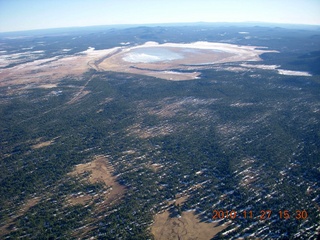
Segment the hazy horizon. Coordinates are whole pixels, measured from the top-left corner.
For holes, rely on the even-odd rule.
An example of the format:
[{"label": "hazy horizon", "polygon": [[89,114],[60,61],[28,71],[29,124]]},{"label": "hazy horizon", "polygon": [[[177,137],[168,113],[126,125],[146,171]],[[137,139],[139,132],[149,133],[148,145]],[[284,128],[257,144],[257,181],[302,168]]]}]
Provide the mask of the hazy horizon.
[{"label": "hazy horizon", "polygon": [[0,0],[0,32],[9,32],[46,29],[77,27],[83,27],[113,25],[139,25],[181,23],[244,23],[255,22],[276,24],[320,25],[320,1],[314,0],[277,1],[273,0],[249,0],[243,1],[227,0],[223,1],[217,0],[203,0],[193,1],[191,0],[179,1],[166,0],[154,2],[144,0],[136,1],[121,0],[119,1],[111,0],[107,1],[95,0],[46,1],[32,0],[28,1],[16,0]]},{"label": "hazy horizon", "polygon": [[19,30],[8,31],[2,32],[0,30],[0,34],[13,33],[28,32],[45,31],[49,31],[69,29],[94,28],[105,28],[109,27],[116,28],[145,27],[168,26],[192,26],[209,25],[226,26],[230,25],[250,27],[257,25],[258,26],[275,27],[279,26],[279,27],[283,26],[287,27],[302,26],[309,27],[313,28],[320,27],[320,24],[310,24],[288,23],[279,23],[252,21],[248,21],[244,22],[177,22],[167,23],[165,22],[161,23],[129,24],[105,24],[99,25],[77,26],[65,26],[61,27],[41,28],[37,29]]}]

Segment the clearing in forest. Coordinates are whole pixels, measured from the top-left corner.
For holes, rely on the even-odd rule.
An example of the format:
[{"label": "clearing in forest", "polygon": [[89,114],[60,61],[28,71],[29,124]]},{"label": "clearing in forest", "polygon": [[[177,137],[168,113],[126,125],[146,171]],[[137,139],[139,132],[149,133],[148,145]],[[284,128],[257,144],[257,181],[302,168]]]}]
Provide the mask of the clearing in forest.
[{"label": "clearing in forest", "polygon": [[[216,222],[204,222],[196,215],[194,211],[181,212],[181,216],[177,217],[171,217],[168,209],[166,211],[156,214],[153,225],[151,227],[151,232],[156,240],[173,240],[177,239],[184,240],[208,240],[213,238],[217,234],[229,226],[225,224],[220,225]],[[168,203],[170,205],[174,204],[177,205],[181,205],[187,200],[189,196],[182,196],[173,201]]]},{"label": "clearing in forest", "polygon": [[[74,176],[81,175],[87,172],[90,174],[84,179],[92,184],[101,182],[108,188],[105,192],[104,198],[105,200],[104,204],[111,204],[122,197],[125,191],[125,187],[119,184],[116,179],[112,174],[114,170],[105,157],[101,155],[97,155],[93,161],[83,164],[76,165],[75,170],[68,175]],[[90,194],[84,193],[79,196],[74,196],[69,198],[68,200],[72,205],[77,204],[83,204],[95,198],[90,195]]]}]

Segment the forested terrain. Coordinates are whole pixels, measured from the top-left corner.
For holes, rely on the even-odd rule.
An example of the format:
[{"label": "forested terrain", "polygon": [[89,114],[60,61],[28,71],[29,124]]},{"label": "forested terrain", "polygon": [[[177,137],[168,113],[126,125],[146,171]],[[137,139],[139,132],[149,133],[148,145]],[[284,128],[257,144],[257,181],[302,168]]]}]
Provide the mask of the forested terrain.
[{"label": "forested terrain", "polygon": [[[254,69],[238,72],[226,71],[224,67],[238,64],[222,64],[201,71],[201,79],[175,82],[132,74],[90,71],[80,77],[67,76],[54,88],[46,89],[15,86],[0,88],[0,227],[3,231],[0,238],[9,239],[68,239],[94,236],[100,239],[151,239],[150,227],[155,214],[166,208],[171,208],[172,215],[176,216],[179,212],[194,209],[203,221],[211,220],[214,210],[252,211],[255,218],[234,218],[228,228],[217,235],[215,239],[230,239],[253,234],[257,237],[285,239],[316,237],[319,230],[320,214],[319,210],[320,200],[320,85],[319,66],[320,36],[319,31],[296,30],[255,27],[208,27],[204,30],[199,27],[147,27],[127,29],[112,29],[105,32],[87,33],[71,42],[75,35],[59,37],[39,37],[28,41],[5,39],[6,51],[13,52],[24,44],[35,44],[36,40],[48,43],[34,48],[47,51],[45,57],[55,56],[60,48],[72,48],[71,54],[85,50],[90,46],[102,49],[116,46],[121,42],[143,43],[147,41],[170,42],[217,41],[267,47],[280,53],[263,54],[263,64],[276,64],[291,70],[308,71],[313,75],[309,77],[279,75],[276,71]],[[97,155],[106,156],[113,168],[118,181],[127,191],[118,203],[96,211],[104,199],[96,197],[95,204],[66,204],[67,197],[80,192],[100,196],[107,187],[101,183],[89,183],[69,174],[77,164],[89,162]],[[180,209],[166,205],[168,201],[186,193],[189,197]],[[259,222],[260,211],[269,209],[273,211],[272,217]],[[88,93],[76,101],[69,103],[83,85]],[[304,219],[295,219],[296,210],[306,210],[308,216]],[[290,219],[280,219],[278,211],[290,211]],[[248,31],[252,37],[245,39],[238,31]],[[34,147],[41,142],[50,142],[46,146]],[[226,217],[220,224],[231,220]]]}]

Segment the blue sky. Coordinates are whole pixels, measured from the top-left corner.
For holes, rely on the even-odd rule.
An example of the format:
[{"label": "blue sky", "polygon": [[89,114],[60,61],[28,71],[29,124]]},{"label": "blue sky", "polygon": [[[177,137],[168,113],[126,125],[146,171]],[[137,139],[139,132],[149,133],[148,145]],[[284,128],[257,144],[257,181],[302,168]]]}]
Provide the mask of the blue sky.
[{"label": "blue sky", "polygon": [[122,24],[173,23],[182,22],[238,22],[255,21],[260,22],[306,24],[320,25],[320,0],[0,0],[0,32],[50,28],[82,26]]}]

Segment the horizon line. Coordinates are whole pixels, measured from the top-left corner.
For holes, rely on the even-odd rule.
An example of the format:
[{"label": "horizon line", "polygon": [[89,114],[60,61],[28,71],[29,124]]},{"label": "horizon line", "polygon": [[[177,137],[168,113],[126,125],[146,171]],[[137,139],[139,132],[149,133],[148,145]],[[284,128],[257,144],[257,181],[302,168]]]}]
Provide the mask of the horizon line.
[{"label": "horizon line", "polygon": [[181,25],[185,24],[189,25],[204,24],[212,25],[217,24],[225,24],[223,25],[234,24],[240,25],[243,24],[250,24],[254,25],[258,24],[265,25],[278,25],[293,26],[316,27],[320,27],[320,24],[316,24],[296,23],[287,23],[273,22],[253,21],[231,22],[222,21],[220,22],[214,22],[199,21],[195,22],[173,22],[151,23],[126,23],[110,24],[78,26],[53,27],[45,28],[39,28],[22,30],[4,31],[0,31],[0,34],[29,32],[34,31],[57,30],[78,29],[82,28],[99,27],[117,27],[121,28],[126,27],[136,27],[159,26],[170,25],[172,26],[177,25]]}]

